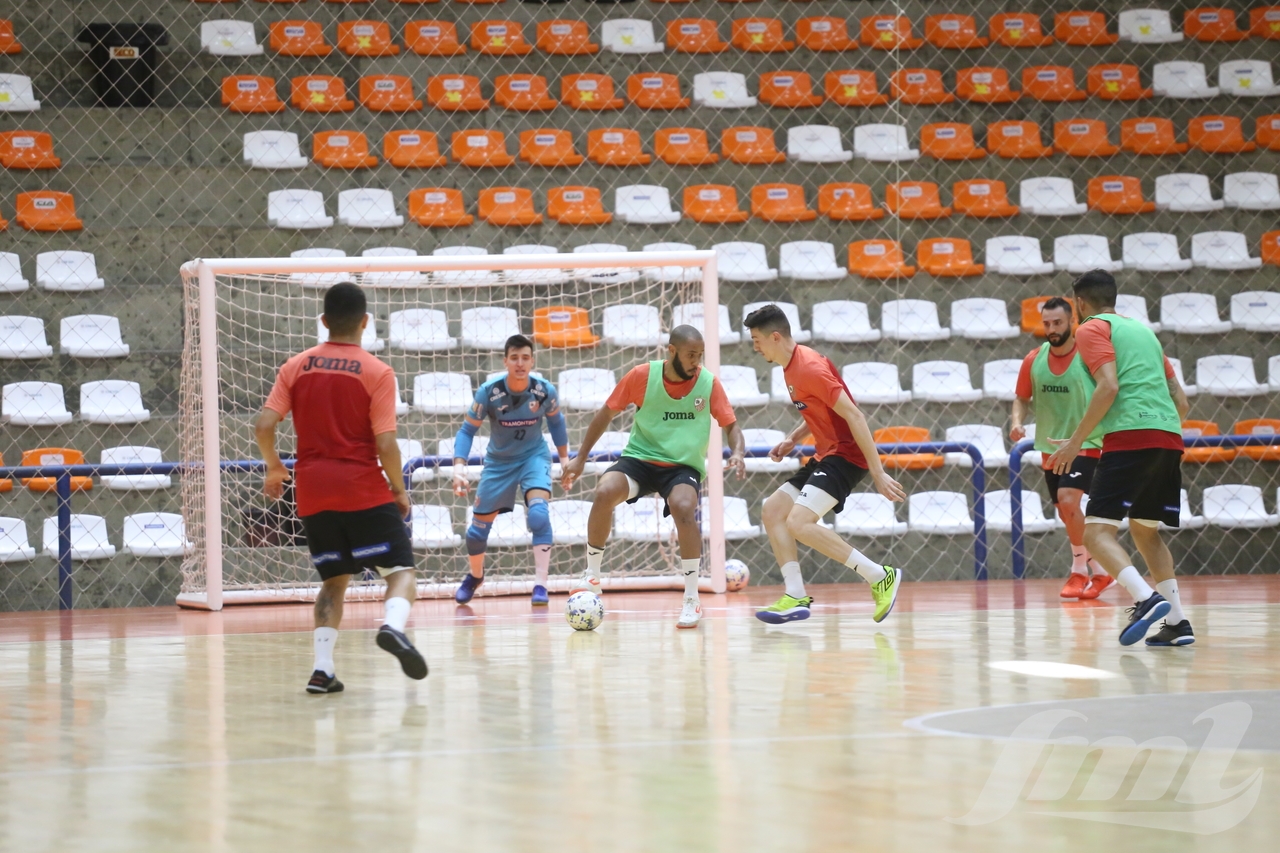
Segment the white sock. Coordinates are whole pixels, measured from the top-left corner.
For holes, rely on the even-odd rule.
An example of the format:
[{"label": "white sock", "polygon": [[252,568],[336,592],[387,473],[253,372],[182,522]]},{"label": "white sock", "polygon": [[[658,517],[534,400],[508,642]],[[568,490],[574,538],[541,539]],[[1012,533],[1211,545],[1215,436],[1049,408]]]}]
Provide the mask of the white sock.
[{"label": "white sock", "polygon": [[797,599],[802,599],[806,597],[805,589],[798,561],[792,561],[782,565],[781,570],[786,588],[786,594]]},{"label": "white sock", "polygon": [[1156,583],[1156,589],[1170,604],[1171,608],[1165,620],[1171,625],[1180,623],[1187,618],[1182,608],[1176,578]]},{"label": "white sock", "polygon": [[595,576],[599,576],[604,552],[604,547],[596,548],[588,544],[587,549],[587,568],[590,573]]},{"label": "white sock", "polygon": [[865,580],[872,585],[886,578],[886,572],[880,564],[876,563],[854,548],[845,562],[846,566],[853,569]]},{"label": "white sock", "polygon": [[684,593],[686,597],[698,598],[698,583],[701,558],[681,559],[681,568],[684,578],[685,589]]},{"label": "white sock", "polygon": [[1088,559],[1088,565],[1091,570],[1092,575],[1096,577],[1106,576],[1108,574],[1105,569],[1095,560],[1090,556]]},{"label": "white sock", "polygon": [[1072,560],[1071,572],[1076,574],[1089,575],[1088,564],[1089,556],[1087,550],[1082,546],[1077,546],[1072,544]]},{"label": "white sock", "polygon": [[1116,580],[1130,593],[1136,603],[1146,600],[1154,592],[1134,566],[1127,566],[1120,573]]},{"label": "white sock", "polygon": [[534,545],[533,549],[535,565],[536,582],[541,585],[545,586],[548,578],[551,547],[550,545]]},{"label": "white sock", "polygon": [[323,671],[327,675],[331,677],[335,675],[335,667],[333,654],[338,632],[337,628],[319,627],[314,630],[313,641],[315,659],[313,670]]},{"label": "white sock", "polygon": [[394,629],[401,632],[405,630],[412,605],[408,599],[396,596],[387,598],[384,603],[384,623]]}]

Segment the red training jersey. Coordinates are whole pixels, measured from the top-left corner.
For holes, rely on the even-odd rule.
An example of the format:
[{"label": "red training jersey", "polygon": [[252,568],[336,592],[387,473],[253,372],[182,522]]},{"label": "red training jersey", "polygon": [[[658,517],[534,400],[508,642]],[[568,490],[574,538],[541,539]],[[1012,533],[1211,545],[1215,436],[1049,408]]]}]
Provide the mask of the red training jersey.
[{"label": "red training jersey", "polygon": [[831,360],[805,345],[797,345],[789,362],[784,368],[784,376],[790,397],[814,437],[816,459],[820,460],[829,455],[836,455],[861,468],[868,468],[865,456],[855,441],[847,422],[835,412],[834,406],[842,393],[851,395],[838,370]]},{"label": "red training jersey", "polygon": [[[650,364],[646,362],[633,367],[614,388],[606,402],[606,406],[616,412],[621,412],[631,405],[641,409],[648,384]],[[736,422],[736,416],[718,377],[713,377],[710,398],[710,413],[721,428],[727,428]],[[701,373],[684,382],[672,382],[663,375],[664,390],[673,399],[681,399],[691,392]],[[648,460],[650,464],[669,467],[671,463]]]},{"label": "red training jersey", "polygon": [[290,358],[281,369],[265,406],[283,416],[293,413],[297,447],[294,473],[299,517],[326,511],[358,511],[394,501],[393,495],[379,465],[374,435],[396,431],[396,398],[394,369],[354,344],[326,342]]},{"label": "red training jersey", "polygon": [[[1031,374],[1033,364],[1039,354],[1040,349],[1036,347],[1024,358],[1019,371],[1015,392],[1016,396],[1024,400],[1033,399],[1034,389]],[[1048,355],[1048,366],[1051,373],[1057,376],[1064,374],[1078,353],[1078,347],[1073,345],[1070,351],[1062,355],[1056,355],[1050,347]],[[1080,451],[1080,457],[1099,458],[1102,450],[1098,448],[1085,448]],[[1048,456],[1043,456],[1042,467],[1048,470]]]},{"label": "red training jersey", "polygon": [[[1082,360],[1091,374],[1103,365],[1117,360],[1111,337],[1111,326],[1107,321],[1085,321],[1076,331],[1077,344]],[[1168,431],[1149,429],[1119,431],[1107,434],[1103,440],[1102,452],[1163,448],[1183,451],[1184,447],[1182,436]],[[1169,360],[1164,357],[1164,370],[1166,378],[1172,380],[1176,375]]]}]

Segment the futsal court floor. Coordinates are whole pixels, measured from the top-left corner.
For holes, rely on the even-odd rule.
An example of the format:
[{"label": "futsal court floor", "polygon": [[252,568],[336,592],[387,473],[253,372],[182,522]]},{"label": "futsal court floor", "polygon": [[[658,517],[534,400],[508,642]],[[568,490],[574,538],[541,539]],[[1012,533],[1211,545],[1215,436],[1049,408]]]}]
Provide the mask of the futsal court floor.
[{"label": "futsal court floor", "polygon": [[591,851],[929,851],[1262,851],[1274,848],[1280,828],[1280,576],[1190,578],[1181,584],[1198,643],[1183,649],[1120,648],[1116,639],[1125,604],[1116,590],[1097,602],[1059,602],[1060,581],[907,583],[894,613],[881,626],[872,623],[869,591],[862,585],[816,586],[813,618],[786,626],[765,626],[751,613],[780,594],[775,587],[704,598],[704,620],[696,631],[677,631],[678,592],[606,594],[607,620],[593,633],[574,633],[563,620],[563,595],[539,613],[523,598],[477,598],[468,609],[443,601],[417,602],[409,629],[432,667],[426,682],[410,682],[372,640],[381,605],[350,604],[337,649],[337,672],[347,692],[323,697],[303,693],[312,662],[310,608],[298,605],[234,608],[215,615],[170,608],[0,615],[0,851],[54,851]]}]

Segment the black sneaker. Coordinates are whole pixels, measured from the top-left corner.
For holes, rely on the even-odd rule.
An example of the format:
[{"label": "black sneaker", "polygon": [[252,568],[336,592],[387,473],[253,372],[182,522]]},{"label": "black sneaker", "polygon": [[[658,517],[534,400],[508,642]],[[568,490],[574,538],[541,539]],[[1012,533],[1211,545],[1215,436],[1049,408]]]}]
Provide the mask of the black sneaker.
[{"label": "black sneaker", "polygon": [[1121,633],[1119,639],[1120,644],[1127,646],[1135,644],[1141,639],[1145,637],[1152,624],[1167,615],[1172,606],[1157,592],[1153,592],[1148,598],[1128,609],[1129,617],[1128,623]]},{"label": "black sneaker", "polygon": [[337,693],[344,691],[344,685],[334,676],[329,676],[321,670],[315,670],[312,675],[306,687],[306,692],[313,694]]},{"label": "black sneaker", "polygon": [[379,630],[376,636],[376,643],[378,647],[396,656],[399,661],[405,675],[416,680],[425,679],[428,673],[428,667],[425,660],[409,640],[405,634],[384,624]]},{"label": "black sneaker", "polygon": [[1195,639],[1189,620],[1185,619],[1179,623],[1173,624],[1166,620],[1162,625],[1159,631],[1146,639],[1146,646],[1183,646],[1193,644]]}]

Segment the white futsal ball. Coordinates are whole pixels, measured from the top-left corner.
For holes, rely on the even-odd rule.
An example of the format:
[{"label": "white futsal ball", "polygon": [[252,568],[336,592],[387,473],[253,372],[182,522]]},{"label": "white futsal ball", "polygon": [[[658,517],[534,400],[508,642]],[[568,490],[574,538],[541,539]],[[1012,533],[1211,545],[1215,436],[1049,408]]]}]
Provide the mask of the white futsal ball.
[{"label": "white futsal ball", "polygon": [[730,559],[725,562],[726,587],[728,591],[740,591],[749,585],[750,574],[748,566],[740,560]]},{"label": "white futsal ball", "polygon": [[580,591],[570,596],[567,601],[565,614],[567,623],[576,631],[591,631],[598,627],[603,621],[605,613],[601,597],[589,591]]}]

